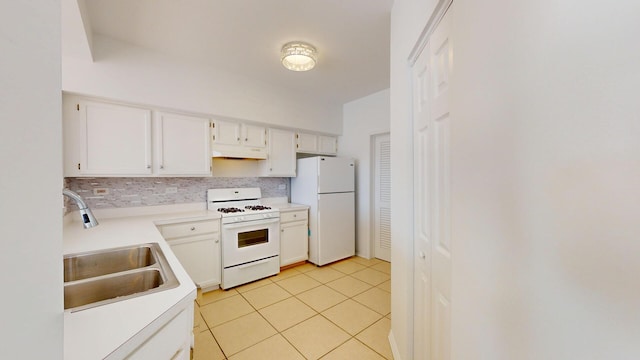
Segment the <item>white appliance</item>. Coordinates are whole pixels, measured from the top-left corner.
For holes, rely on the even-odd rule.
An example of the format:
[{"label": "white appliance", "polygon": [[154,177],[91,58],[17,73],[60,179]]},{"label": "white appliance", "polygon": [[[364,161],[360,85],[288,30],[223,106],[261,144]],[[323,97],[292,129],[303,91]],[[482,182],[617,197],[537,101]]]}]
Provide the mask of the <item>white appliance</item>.
[{"label": "white appliance", "polygon": [[355,188],[354,184],[355,172],[354,160],[349,158],[331,157],[320,157],[298,158],[297,165],[297,176],[291,179],[291,202],[309,205],[309,226],[310,230],[309,243],[309,261],[320,266],[355,255]]},{"label": "white appliance", "polygon": [[280,247],[279,210],[260,204],[261,194],[260,188],[232,188],[230,189],[210,189],[207,193],[207,209],[218,211],[221,215],[222,278],[221,287],[226,289],[243,284],[279,273],[279,253]]}]

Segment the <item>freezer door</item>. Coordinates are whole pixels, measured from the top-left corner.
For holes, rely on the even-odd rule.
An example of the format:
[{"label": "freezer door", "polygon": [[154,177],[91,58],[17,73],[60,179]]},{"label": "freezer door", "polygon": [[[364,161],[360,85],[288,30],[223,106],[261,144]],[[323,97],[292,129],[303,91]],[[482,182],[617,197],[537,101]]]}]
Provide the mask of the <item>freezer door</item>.
[{"label": "freezer door", "polygon": [[318,195],[317,232],[317,241],[318,261],[317,265],[323,265],[355,255],[355,200],[353,191],[345,193],[322,194]]},{"label": "freezer door", "polygon": [[347,158],[319,157],[318,160],[318,193],[324,194],[322,193],[346,192],[354,191],[355,164],[353,159]]}]

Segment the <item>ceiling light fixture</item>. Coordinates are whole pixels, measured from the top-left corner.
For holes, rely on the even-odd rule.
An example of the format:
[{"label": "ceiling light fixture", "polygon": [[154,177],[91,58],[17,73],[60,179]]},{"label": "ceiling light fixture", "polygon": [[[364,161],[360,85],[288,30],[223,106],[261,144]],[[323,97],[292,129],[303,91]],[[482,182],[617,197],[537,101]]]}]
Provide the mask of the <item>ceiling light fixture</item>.
[{"label": "ceiling light fixture", "polygon": [[298,41],[286,43],[282,48],[281,53],[281,61],[284,67],[293,71],[307,71],[313,69],[317,62],[317,50],[310,44]]}]

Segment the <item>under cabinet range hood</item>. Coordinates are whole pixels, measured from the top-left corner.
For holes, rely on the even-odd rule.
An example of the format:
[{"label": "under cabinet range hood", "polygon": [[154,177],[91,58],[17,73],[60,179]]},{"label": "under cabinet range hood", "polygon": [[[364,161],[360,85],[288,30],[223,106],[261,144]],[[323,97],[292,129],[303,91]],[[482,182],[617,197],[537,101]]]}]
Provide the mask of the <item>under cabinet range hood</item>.
[{"label": "under cabinet range hood", "polygon": [[267,159],[267,149],[265,148],[256,147],[241,145],[234,145],[216,144],[211,146],[212,152],[212,158],[224,158],[247,159]]}]

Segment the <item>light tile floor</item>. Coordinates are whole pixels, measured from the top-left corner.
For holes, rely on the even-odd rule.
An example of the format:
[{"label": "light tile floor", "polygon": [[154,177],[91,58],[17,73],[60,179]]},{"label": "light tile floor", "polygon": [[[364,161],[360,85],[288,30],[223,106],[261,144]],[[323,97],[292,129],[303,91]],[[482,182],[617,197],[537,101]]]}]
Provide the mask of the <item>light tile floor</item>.
[{"label": "light tile floor", "polygon": [[285,359],[393,359],[387,338],[390,327],[390,264],[381,260],[354,257],[321,267],[308,263],[284,271],[275,276],[225,291],[218,290],[198,295],[195,305],[194,333],[195,337],[193,360]]}]

